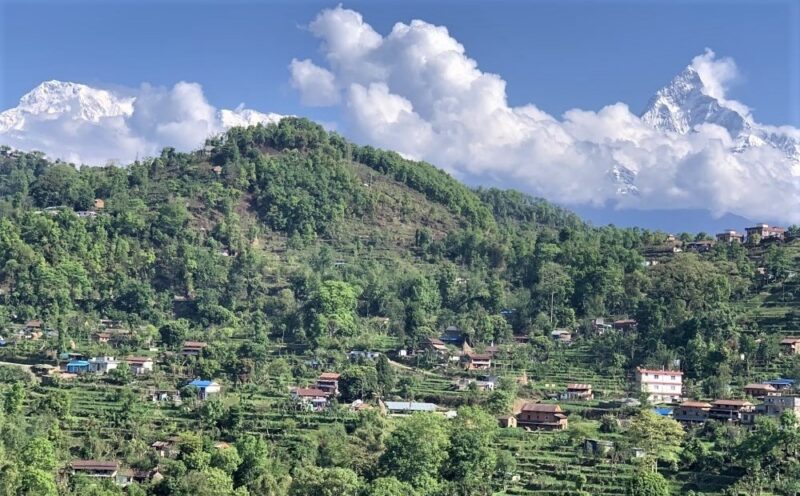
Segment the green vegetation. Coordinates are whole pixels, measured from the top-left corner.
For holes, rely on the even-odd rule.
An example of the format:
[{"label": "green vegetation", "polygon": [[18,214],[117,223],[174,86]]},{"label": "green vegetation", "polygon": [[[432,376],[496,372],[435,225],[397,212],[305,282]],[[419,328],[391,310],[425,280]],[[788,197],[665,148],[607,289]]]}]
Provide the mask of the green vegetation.
[{"label": "green vegetation", "polygon": [[[780,377],[800,378],[800,360],[780,354],[779,339],[800,333],[800,246],[799,242],[717,245],[710,252],[661,254],[657,265],[645,264],[648,249],[666,243],[666,233],[587,225],[567,210],[514,191],[471,190],[431,165],[407,160],[394,153],[354,145],[306,120],[288,118],[275,125],[238,128],[210,141],[204,150],[183,155],[167,148],[159,156],[123,167],[79,168],[46,160],[41,154],[0,150],[0,336],[7,342],[0,350],[0,371],[0,495],[117,495],[124,490],[108,479],[69,474],[72,459],[113,460],[134,480],[124,489],[128,495],[338,495],[371,496],[530,495],[797,494],[800,468],[795,447],[800,435],[795,418],[759,419],[754,428],[714,422],[687,428],[642,408],[611,401],[640,396],[631,383],[635,366],[683,369],[685,398],[741,397],[744,384]],[[593,384],[595,400],[561,402],[571,425],[562,433],[499,428],[495,416],[516,412],[523,401],[553,401],[569,382]],[[440,336],[447,326],[458,326],[475,352],[493,351],[491,375],[501,376],[493,390],[453,383],[482,376],[425,348],[427,338]],[[126,362],[106,375],[36,379],[19,365],[42,363],[64,367],[71,355],[153,358],[154,371],[138,376]],[[312,386],[320,372],[340,372],[340,396],[322,412],[291,400],[291,386]],[[427,401],[458,412],[454,419],[423,412],[399,419],[379,412],[379,400]],[[636,329],[594,332],[591,318],[636,318]],[[219,381],[224,393],[200,400],[193,378]],[[209,343],[195,357],[180,353],[186,339]],[[564,328],[575,332],[572,344],[555,343],[550,332]],[[379,358],[348,358],[351,349],[381,352]],[[588,451],[586,440],[611,443],[609,451]],[[163,458],[152,443],[167,442]],[[177,398],[151,400],[160,391]]]}]

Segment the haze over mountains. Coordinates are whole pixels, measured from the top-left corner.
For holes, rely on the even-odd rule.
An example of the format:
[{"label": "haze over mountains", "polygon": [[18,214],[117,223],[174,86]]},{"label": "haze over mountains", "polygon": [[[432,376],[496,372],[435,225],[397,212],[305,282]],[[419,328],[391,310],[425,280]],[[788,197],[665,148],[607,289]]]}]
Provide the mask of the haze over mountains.
[{"label": "haze over mountains", "polygon": [[[655,95],[642,113],[634,113],[622,102],[594,111],[573,109],[556,118],[533,105],[509,106],[505,82],[499,75],[483,72],[445,28],[420,21],[396,24],[386,36],[375,31],[357,12],[339,7],[322,11],[307,28],[319,40],[324,63],[294,58],[289,66],[291,84],[307,107],[331,107],[340,114],[336,125],[347,137],[431,162],[468,183],[513,187],[568,206],[590,209],[660,210],[707,210],[719,217],[727,213],[752,219],[790,223],[800,221],[800,130],[788,126],[778,127],[757,123],[746,105],[726,98],[726,88],[739,74],[734,61],[706,50]],[[275,121],[281,117],[240,107],[232,110],[218,109],[207,101],[199,84],[182,82],[169,89],[143,85],[137,90],[102,89],[50,80],[23,97],[18,106],[0,114],[0,143],[27,150],[40,149],[50,156],[80,163],[103,164],[112,159],[122,164],[155,153],[167,145],[184,151],[200,146],[205,138],[233,126]]]}]

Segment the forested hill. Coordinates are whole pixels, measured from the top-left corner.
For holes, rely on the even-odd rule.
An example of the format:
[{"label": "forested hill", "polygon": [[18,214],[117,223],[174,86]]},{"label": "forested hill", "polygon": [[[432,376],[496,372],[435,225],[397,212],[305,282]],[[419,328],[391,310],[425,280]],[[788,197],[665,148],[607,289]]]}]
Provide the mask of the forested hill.
[{"label": "forested hill", "polygon": [[[208,142],[206,148],[186,155],[166,148],[159,157],[122,167],[82,168],[4,149],[0,161],[0,326],[36,318],[61,331],[61,340],[86,339],[100,318],[115,318],[135,327],[156,329],[178,321],[183,334],[206,338],[246,334],[261,342],[274,339],[309,347],[342,347],[374,339],[377,322],[389,322],[388,335],[396,342],[413,346],[449,325],[460,325],[476,343],[505,342],[515,334],[543,333],[556,327],[575,327],[592,316],[637,316],[648,323],[648,345],[626,355],[630,361],[664,360],[678,352],[695,333],[673,334],[689,320],[703,318],[697,311],[720,312],[748,296],[756,270],[742,247],[718,247],[711,258],[687,255],[648,272],[642,254],[646,248],[664,242],[664,233],[589,227],[571,212],[514,191],[471,190],[432,165],[407,160],[395,153],[355,145],[307,120],[288,118],[275,125],[238,128]],[[671,350],[655,357],[656,342]]]},{"label": "forested hill", "polygon": [[[188,155],[166,148],[160,156],[123,167],[81,168],[0,147],[0,468],[0,495],[307,496],[628,495],[798,493],[797,422],[789,417],[759,419],[754,427],[726,419],[684,427],[655,413],[633,376],[635,367],[682,370],[681,398],[706,401],[746,398],[744,385],[779,378],[800,379],[800,355],[781,353],[780,338],[800,334],[800,228],[790,228],[785,239],[711,244],[706,235],[668,237],[665,233],[589,226],[570,212],[517,192],[468,188],[431,165],[403,159],[398,154],[352,144],[304,119],[283,119],[278,125],[233,129]],[[556,420],[541,425],[564,432],[527,432],[513,427],[528,411],[551,412]],[[118,479],[95,477],[97,468],[119,467]],[[413,408],[457,413],[395,416]],[[589,388],[589,397],[562,393]],[[609,450],[586,452],[603,441]],[[509,428],[499,430],[497,414]]]}]

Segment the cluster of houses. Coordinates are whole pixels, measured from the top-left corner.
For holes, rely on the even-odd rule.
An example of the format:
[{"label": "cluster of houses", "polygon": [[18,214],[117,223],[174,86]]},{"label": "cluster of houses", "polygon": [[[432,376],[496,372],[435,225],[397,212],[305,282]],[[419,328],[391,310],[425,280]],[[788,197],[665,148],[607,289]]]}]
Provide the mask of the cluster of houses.
[{"label": "cluster of houses", "polygon": [[[492,369],[492,361],[499,350],[497,346],[493,345],[487,347],[481,352],[476,352],[470,345],[464,332],[455,326],[448,326],[439,338],[430,337],[425,341],[424,348],[444,362],[460,363],[467,371],[484,371]],[[401,351],[398,355],[402,358],[409,358],[408,354]]]},{"label": "cluster of houses", "polygon": [[747,384],[742,391],[750,398],[761,400],[761,404],[756,404],[748,399],[717,399],[709,402],[692,400],[682,401],[682,372],[675,370],[660,370],[639,368],[635,371],[638,390],[646,394],[650,402],[656,404],[676,404],[675,408],[666,408],[658,409],[658,413],[671,416],[676,420],[686,423],[701,423],[711,420],[717,420],[747,424],[753,424],[757,415],[778,416],[788,410],[800,416],[800,396],[791,394],[795,381],[788,379],[778,379],[756,384]]},{"label": "cluster of houses", "polygon": [[89,210],[83,210],[75,211],[65,206],[55,206],[47,207],[42,210],[34,211],[38,214],[47,214],[52,216],[56,216],[62,211],[70,212],[81,218],[93,218],[97,216],[99,211],[105,208],[105,199],[96,198],[93,203],[93,207]]},{"label": "cluster of houses", "polygon": [[715,234],[715,240],[699,240],[688,242],[682,242],[673,235],[669,235],[663,244],[649,247],[644,251],[647,259],[646,265],[654,265],[658,263],[658,257],[686,251],[701,253],[710,251],[716,243],[746,243],[755,244],[759,242],[780,242],[788,239],[787,228],[772,226],[768,224],[761,224],[746,228],[744,234],[731,229]]},{"label": "cluster of houses", "polygon": [[65,365],[64,369],[65,373],[77,375],[92,374],[104,375],[117,368],[122,363],[127,363],[134,375],[144,375],[153,371],[154,363],[153,359],[148,357],[139,357],[135,356],[122,359],[117,359],[112,356],[103,356],[86,359],[81,358],[79,354],[70,354],[75,357]]},{"label": "cluster of houses", "polygon": [[290,392],[291,398],[299,408],[308,411],[321,411],[326,409],[329,405],[331,400],[339,395],[339,384],[340,374],[331,372],[325,372],[319,375],[315,383],[312,387],[298,387],[292,388]]}]

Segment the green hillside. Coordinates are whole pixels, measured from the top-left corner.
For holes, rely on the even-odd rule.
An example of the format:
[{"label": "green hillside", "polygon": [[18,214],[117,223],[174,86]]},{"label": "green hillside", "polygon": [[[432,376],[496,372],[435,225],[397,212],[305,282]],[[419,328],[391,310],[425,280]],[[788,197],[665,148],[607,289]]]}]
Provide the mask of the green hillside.
[{"label": "green hillside", "polygon": [[[468,188],[432,165],[405,159],[395,153],[355,145],[307,120],[288,118],[275,125],[233,129],[191,154],[165,149],[160,156],[123,167],[90,168],[48,161],[40,154],[0,149],[0,362],[0,495],[115,495],[124,490],[110,479],[71,476],[71,460],[115,460],[119,466],[151,475],[125,487],[127,495],[449,495],[528,494],[796,494],[800,470],[794,447],[800,432],[790,419],[759,419],[756,427],[712,421],[692,428],[652,414],[650,405],[625,406],[623,398],[643,398],[632,382],[635,367],[682,369],[685,399],[744,398],[743,385],[781,377],[800,380],[800,360],[780,350],[781,338],[800,335],[800,229],[790,228],[785,242],[718,245],[704,253],[666,251],[667,233],[588,225],[571,212],[519,192]],[[106,375],[87,374],[65,379],[32,376],[23,368],[34,363],[62,367],[72,360],[101,356],[152,358],[154,371],[135,376],[126,362]],[[570,425],[562,432],[498,428],[496,416],[518,413],[522,403],[558,401]],[[321,372],[339,372],[341,394],[321,412],[299,408],[288,391],[313,385]],[[448,344],[449,361],[428,345],[454,325],[475,353],[493,353],[489,371],[466,370],[460,346]],[[401,400],[433,403],[459,412],[455,420],[423,413],[401,418],[381,414],[382,403]],[[223,393],[203,402],[188,383],[196,378],[218,381]],[[567,384],[592,384],[595,398],[587,401],[558,400]],[[636,328],[595,332],[590,320],[636,319]],[[614,448],[601,454],[586,452],[586,440],[608,441]],[[157,391],[175,391],[184,401],[151,401]],[[380,359],[348,359],[351,350],[380,352]],[[172,442],[173,456],[160,457],[151,444]],[[572,332],[571,343],[556,342],[550,334],[558,328]],[[499,376],[489,392],[467,382]],[[185,340],[208,344],[195,354],[185,353]],[[683,233],[676,246],[702,237]]]}]

